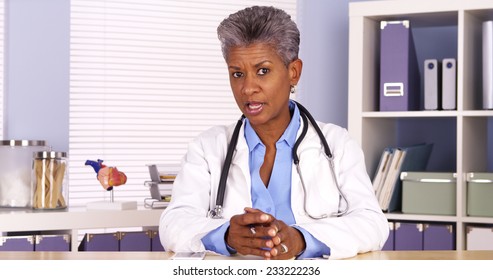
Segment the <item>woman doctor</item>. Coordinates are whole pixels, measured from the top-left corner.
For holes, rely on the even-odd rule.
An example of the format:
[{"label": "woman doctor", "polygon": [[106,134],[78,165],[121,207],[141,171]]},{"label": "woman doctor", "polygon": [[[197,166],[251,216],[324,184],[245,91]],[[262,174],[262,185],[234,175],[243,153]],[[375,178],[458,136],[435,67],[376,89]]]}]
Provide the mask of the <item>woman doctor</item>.
[{"label": "woman doctor", "polygon": [[[231,88],[238,107],[246,118],[242,121],[237,142],[229,169],[221,215],[213,217],[209,214],[215,205],[221,173],[235,125],[219,126],[204,132],[190,144],[182,164],[182,168],[174,183],[171,203],[163,213],[160,222],[160,238],[165,249],[173,251],[211,251],[225,255],[237,254],[259,256],[265,259],[282,259],[322,257],[339,258],[351,257],[359,253],[381,249],[388,236],[388,223],[378,204],[365,168],[362,150],[349,136],[346,130],[335,125],[318,123],[332,153],[334,166],[332,170],[314,126],[302,118],[299,106],[289,99],[302,74],[302,62],[298,57],[300,36],[297,26],[284,11],[271,7],[259,7],[255,6],[239,11],[225,19],[217,29],[228,70]],[[300,167],[300,175],[293,163],[292,149],[305,126],[307,131],[297,150]]]}]

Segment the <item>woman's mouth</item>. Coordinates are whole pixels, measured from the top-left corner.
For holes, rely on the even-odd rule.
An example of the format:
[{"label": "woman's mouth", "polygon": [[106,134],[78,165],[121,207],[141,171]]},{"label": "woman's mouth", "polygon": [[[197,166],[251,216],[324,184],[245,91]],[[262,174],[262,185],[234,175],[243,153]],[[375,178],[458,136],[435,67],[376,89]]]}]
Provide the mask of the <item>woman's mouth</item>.
[{"label": "woman's mouth", "polygon": [[246,106],[246,113],[250,115],[256,115],[260,113],[263,109],[264,103],[258,102],[247,102],[245,108]]}]

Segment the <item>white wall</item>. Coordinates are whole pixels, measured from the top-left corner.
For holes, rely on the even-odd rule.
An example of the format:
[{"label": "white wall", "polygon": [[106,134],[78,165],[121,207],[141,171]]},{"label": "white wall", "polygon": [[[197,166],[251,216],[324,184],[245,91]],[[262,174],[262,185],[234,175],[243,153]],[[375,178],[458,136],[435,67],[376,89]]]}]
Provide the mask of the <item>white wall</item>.
[{"label": "white wall", "polygon": [[[7,109],[6,139],[27,139],[46,140],[55,150],[68,151],[69,89],[69,48],[70,0],[7,0],[7,54],[6,87]],[[347,90],[348,0],[316,0],[304,1],[300,0],[298,6],[298,15],[302,38],[300,57],[305,61],[300,90],[299,100],[310,109],[315,117],[322,121],[335,123],[347,127]]]},{"label": "white wall", "polygon": [[368,0],[315,0],[305,1],[299,0],[298,5],[298,24],[300,28],[301,36],[300,58],[305,62],[299,88],[298,100],[308,108],[317,120],[334,123],[347,128],[348,88],[348,24],[349,2],[359,2]]},{"label": "white wall", "polygon": [[6,7],[6,45],[6,130],[5,139],[16,139],[45,140],[54,150],[63,151],[68,151],[69,80],[69,48],[70,0],[6,0]]}]

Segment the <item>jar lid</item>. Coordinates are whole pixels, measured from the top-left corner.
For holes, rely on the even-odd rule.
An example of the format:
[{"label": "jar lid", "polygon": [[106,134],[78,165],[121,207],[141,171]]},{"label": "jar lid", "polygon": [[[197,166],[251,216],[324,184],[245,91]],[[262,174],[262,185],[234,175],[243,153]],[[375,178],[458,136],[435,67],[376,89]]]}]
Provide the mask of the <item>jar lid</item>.
[{"label": "jar lid", "polygon": [[40,151],[38,152],[34,152],[33,156],[37,159],[48,159],[65,158],[66,156],[66,152],[47,151]]},{"label": "jar lid", "polygon": [[45,141],[43,140],[1,140],[0,145],[3,146],[26,146],[45,146]]}]

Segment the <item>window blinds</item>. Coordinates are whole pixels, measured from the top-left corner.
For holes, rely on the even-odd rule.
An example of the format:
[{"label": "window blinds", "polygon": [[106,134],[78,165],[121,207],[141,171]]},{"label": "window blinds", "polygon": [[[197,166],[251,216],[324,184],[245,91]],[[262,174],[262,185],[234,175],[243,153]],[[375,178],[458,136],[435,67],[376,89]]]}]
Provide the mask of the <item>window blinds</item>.
[{"label": "window blinds", "polygon": [[107,166],[115,166],[129,177],[126,185],[114,188],[114,200],[135,200],[141,205],[150,194],[143,182],[150,180],[147,165],[179,165],[189,142],[201,132],[214,125],[233,123],[240,115],[230,90],[227,69],[223,59],[216,33],[217,25],[228,15],[244,7],[254,5],[271,5],[284,9],[295,19],[296,15],[296,0],[274,1],[238,1],[216,0],[205,1],[161,0],[71,0],[70,108],[69,147],[69,197],[71,206],[81,206],[91,201],[108,200],[110,196],[99,184],[93,169],[84,165],[86,160],[102,159]]}]

